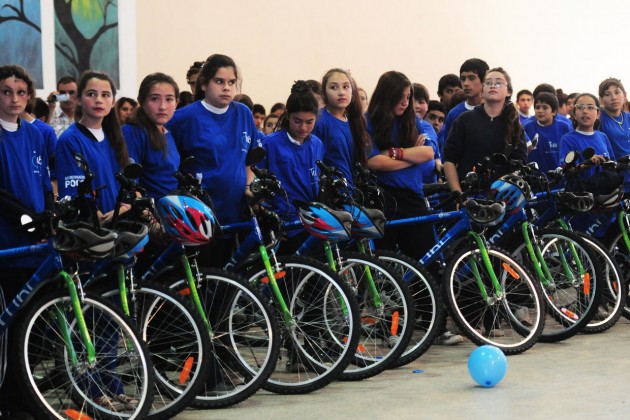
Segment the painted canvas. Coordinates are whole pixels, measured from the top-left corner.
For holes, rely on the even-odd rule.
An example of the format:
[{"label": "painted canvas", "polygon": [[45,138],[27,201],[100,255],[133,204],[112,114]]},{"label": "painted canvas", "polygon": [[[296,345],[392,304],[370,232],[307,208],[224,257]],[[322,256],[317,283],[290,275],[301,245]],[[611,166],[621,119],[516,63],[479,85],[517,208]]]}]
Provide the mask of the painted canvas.
[{"label": "painted canvas", "polygon": [[36,88],[43,88],[42,44],[40,0],[1,0],[0,5],[0,40],[2,40],[2,54],[0,54],[0,65],[16,64],[25,68],[36,81]]},{"label": "painted canvas", "polygon": [[55,24],[56,70],[57,79],[63,76],[69,75],[77,77],[85,70],[92,69],[107,72],[119,86],[118,11],[118,0],[54,0]]}]

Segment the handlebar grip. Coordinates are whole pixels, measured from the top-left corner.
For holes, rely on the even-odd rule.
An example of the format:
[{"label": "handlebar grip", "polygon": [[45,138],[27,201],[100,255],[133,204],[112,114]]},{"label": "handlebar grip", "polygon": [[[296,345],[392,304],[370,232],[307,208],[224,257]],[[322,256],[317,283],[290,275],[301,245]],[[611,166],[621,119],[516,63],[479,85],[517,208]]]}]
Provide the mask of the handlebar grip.
[{"label": "handlebar grip", "polygon": [[255,166],[252,166],[250,167],[255,176],[262,179],[266,178],[268,175],[268,171],[265,169],[259,168]]}]

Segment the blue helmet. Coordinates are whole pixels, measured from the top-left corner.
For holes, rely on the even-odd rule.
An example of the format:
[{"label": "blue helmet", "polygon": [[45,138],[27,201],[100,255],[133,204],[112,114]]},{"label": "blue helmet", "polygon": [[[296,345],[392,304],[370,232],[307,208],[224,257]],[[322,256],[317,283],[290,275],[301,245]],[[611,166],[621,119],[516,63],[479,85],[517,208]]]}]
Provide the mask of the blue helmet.
[{"label": "blue helmet", "polygon": [[352,220],[352,215],[345,211],[336,211],[331,209],[323,204],[315,202],[306,202],[295,200],[298,215],[305,229],[311,234],[317,238],[334,241],[343,241],[349,239]]},{"label": "blue helmet", "polygon": [[346,204],[342,207],[353,216],[351,232],[353,236],[358,237],[380,238],[383,237],[386,220],[384,213],[377,209],[370,209],[355,205]]},{"label": "blue helmet", "polygon": [[176,241],[184,245],[199,245],[211,242],[218,225],[217,220],[212,210],[205,204],[196,198],[184,195],[170,195],[160,198],[156,205],[156,209],[165,231]]},{"label": "blue helmet", "polygon": [[494,200],[504,202],[506,206],[506,210],[513,211],[519,211],[524,205],[527,199],[531,194],[531,190],[528,184],[519,175],[509,174],[503,176],[492,183],[491,189],[494,193]]}]

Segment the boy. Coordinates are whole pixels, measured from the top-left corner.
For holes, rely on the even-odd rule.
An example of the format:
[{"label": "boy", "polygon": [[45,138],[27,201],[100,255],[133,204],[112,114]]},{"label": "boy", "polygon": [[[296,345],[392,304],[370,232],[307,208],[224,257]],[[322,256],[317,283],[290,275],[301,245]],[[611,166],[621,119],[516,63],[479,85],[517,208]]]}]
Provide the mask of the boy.
[{"label": "boy", "polygon": [[523,126],[529,121],[531,117],[529,114],[529,112],[533,102],[533,94],[528,90],[522,90],[517,93],[517,99],[516,103],[519,114],[519,118]]},{"label": "boy", "polygon": [[535,143],[534,138],[538,141],[528,155],[528,162],[537,162],[540,170],[544,172],[555,169],[559,160],[559,145],[561,137],[565,134],[571,131],[571,127],[563,121],[556,119],[558,108],[558,100],[556,96],[547,92],[537,94],[534,103],[535,116],[524,125],[524,129],[529,138]]}]

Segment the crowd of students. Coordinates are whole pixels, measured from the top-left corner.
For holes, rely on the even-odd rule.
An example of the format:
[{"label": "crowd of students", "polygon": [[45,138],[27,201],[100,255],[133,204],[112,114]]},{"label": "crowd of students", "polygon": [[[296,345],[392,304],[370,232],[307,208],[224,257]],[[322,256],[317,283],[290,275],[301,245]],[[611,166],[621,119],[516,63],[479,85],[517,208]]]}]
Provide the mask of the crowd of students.
[{"label": "crowd of students", "polygon": [[[192,65],[186,76],[192,92],[181,92],[172,77],[158,72],[145,77],[140,86],[137,100],[116,97],[115,84],[107,74],[89,70],[77,80],[67,76],[59,80],[56,91],[47,97],[48,113],[42,112],[41,101],[36,102],[32,78],[19,66],[0,66],[0,190],[36,213],[53,206],[53,195],[74,196],[83,175],[75,162],[74,153],[82,153],[94,175],[94,185],[99,187],[98,199],[99,217],[105,223],[111,219],[119,187],[115,175],[130,162],[141,163],[145,169],[140,179],[149,196],[159,198],[178,186],[174,174],[183,156],[196,156],[188,170],[195,174],[213,198],[220,223],[239,221],[253,173],[246,164],[247,154],[258,145],[267,151],[265,160],[258,165],[275,172],[292,199],[315,200],[318,189],[317,159],[340,169],[352,184],[352,169],[356,161],[374,172],[388,200],[397,204],[388,206],[388,219],[426,214],[422,185],[444,178],[453,191],[460,188],[459,180],[484,156],[508,150],[511,158],[536,161],[542,170],[557,168],[566,152],[592,146],[596,151],[593,162],[630,154],[630,125],[625,88],[619,79],[606,79],[600,84],[597,94],[583,93],[567,95],[547,84],[519,92],[512,104],[512,81],[507,71],[500,67],[490,69],[485,61],[475,58],[464,61],[458,74],[441,77],[438,88],[439,101],[430,99],[427,89],[396,70],[383,73],[369,99],[346,69],[332,68],[321,80],[296,81],[284,104],[276,104],[269,113],[238,91],[241,79],[236,63],[228,56],[216,54]],[[416,259],[432,246],[430,227],[419,225],[412,230],[387,230],[383,246],[396,247]],[[37,260],[0,260],[5,274],[0,280],[5,299],[10,299],[38,264]],[[28,243],[28,237],[20,231],[11,215],[0,214],[0,247],[6,248]],[[217,264],[229,257],[229,247],[219,241],[209,253]],[[269,204],[281,214],[294,213],[283,198]],[[447,332],[441,339],[445,345],[460,342],[462,338]],[[283,246],[288,253],[293,249],[290,236]],[[533,104],[534,116],[528,115]]]}]

